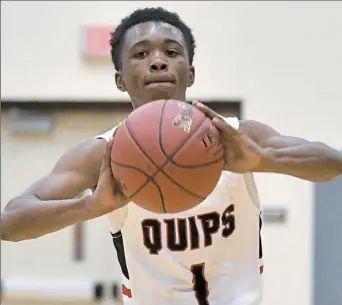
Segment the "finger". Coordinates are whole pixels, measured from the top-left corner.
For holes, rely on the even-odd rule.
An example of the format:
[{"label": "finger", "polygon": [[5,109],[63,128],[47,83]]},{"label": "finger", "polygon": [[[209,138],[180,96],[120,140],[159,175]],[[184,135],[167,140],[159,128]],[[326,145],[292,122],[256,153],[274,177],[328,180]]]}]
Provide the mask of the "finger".
[{"label": "finger", "polygon": [[240,156],[243,152],[243,150],[241,146],[241,142],[233,137],[228,137],[220,133],[221,137],[221,142],[226,152],[230,151],[236,155]]},{"label": "finger", "polygon": [[110,167],[111,161],[111,156],[113,141],[113,137],[111,137],[108,142],[106,146],[106,150],[103,158],[103,166],[106,167]]},{"label": "finger", "polygon": [[211,119],[216,118],[222,119],[221,115],[220,115],[210,108],[201,103],[197,101],[194,101],[193,103],[195,107],[196,107],[201,111],[207,115],[207,116],[211,118]]},{"label": "finger", "polygon": [[237,155],[241,155],[242,151],[241,144],[242,146],[240,133],[234,128],[222,120],[214,119],[213,122],[219,131],[222,143],[225,148],[226,152],[229,151]]}]

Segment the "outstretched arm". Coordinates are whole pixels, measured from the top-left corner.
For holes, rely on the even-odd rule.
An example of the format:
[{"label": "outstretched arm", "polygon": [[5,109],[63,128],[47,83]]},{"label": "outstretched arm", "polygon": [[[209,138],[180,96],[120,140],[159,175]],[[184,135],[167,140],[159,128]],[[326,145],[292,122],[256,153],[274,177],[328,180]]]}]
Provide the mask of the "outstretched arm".
[{"label": "outstretched arm", "polygon": [[255,171],[281,173],[291,175],[303,179],[311,181],[329,181],[342,173],[342,155],[341,153],[325,144],[318,142],[310,142],[303,139],[292,137],[282,135],[270,127],[259,122],[248,120],[241,121],[239,130],[247,135],[266,151],[266,155],[257,167]]},{"label": "outstretched arm", "polygon": [[280,134],[270,127],[259,122],[248,120],[240,121],[240,125],[238,130],[228,124],[226,119],[208,107],[194,100],[193,104],[211,118],[213,123],[219,130],[225,154],[225,169],[235,172],[269,172],[286,174],[310,181],[328,181],[342,174],[342,154],[336,150],[322,143],[315,142],[311,142],[298,138],[285,136]]},{"label": "outstretched arm", "polygon": [[79,198],[75,198],[83,191],[96,185],[98,180],[103,156],[106,146],[105,140],[92,140],[87,142],[80,144],[62,156],[53,169],[50,174],[36,182],[32,185],[21,195],[12,199],[5,208],[1,216],[1,239],[11,241],[17,241],[36,238],[43,235],[59,230],[75,223],[99,216],[99,211],[95,211],[92,207],[92,196],[84,196]]}]

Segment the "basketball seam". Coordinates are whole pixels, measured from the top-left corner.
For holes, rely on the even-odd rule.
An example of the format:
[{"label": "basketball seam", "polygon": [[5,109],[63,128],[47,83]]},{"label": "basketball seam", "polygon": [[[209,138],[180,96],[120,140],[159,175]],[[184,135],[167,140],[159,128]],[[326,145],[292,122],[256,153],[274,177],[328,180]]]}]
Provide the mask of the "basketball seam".
[{"label": "basketball seam", "polygon": [[111,163],[119,166],[124,168],[128,168],[133,169],[141,173],[146,176],[146,180],[132,195],[127,198],[129,199],[133,197],[144,187],[150,182],[150,176],[140,169],[133,166],[123,164],[116,162],[112,160],[111,159]]}]

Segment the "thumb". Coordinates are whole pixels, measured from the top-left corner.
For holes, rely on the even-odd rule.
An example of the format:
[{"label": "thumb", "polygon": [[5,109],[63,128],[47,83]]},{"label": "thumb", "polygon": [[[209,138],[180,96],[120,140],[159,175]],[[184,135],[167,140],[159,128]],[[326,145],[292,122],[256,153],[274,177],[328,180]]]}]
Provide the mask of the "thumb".
[{"label": "thumb", "polygon": [[111,168],[111,156],[113,141],[113,137],[111,137],[108,142],[106,148],[105,154],[104,154],[102,166],[102,170],[106,170],[107,168]]}]

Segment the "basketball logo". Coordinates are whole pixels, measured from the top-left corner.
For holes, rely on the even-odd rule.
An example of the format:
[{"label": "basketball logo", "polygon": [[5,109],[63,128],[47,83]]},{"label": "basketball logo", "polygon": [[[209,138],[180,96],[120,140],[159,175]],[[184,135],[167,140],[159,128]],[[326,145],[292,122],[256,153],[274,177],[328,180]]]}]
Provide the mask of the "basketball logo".
[{"label": "basketball logo", "polygon": [[193,107],[185,103],[178,103],[181,109],[180,108],[180,113],[173,119],[172,124],[172,125],[176,127],[183,128],[184,132],[189,133],[191,129],[192,123],[192,116],[194,112],[194,111]]}]

